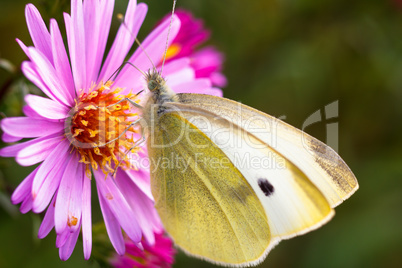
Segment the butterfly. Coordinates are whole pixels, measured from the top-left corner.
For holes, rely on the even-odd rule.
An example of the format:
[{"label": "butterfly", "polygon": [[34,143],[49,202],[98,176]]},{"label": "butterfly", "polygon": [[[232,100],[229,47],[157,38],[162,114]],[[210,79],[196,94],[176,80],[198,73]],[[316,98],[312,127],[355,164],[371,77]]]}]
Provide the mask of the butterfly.
[{"label": "butterfly", "polygon": [[167,85],[160,72],[153,69],[146,74],[148,92],[142,114],[143,121],[142,126],[147,142],[148,153],[150,158],[151,188],[155,201],[155,205],[165,229],[179,247],[189,254],[217,264],[240,267],[254,265],[262,262],[270,250],[282,240],[306,233],[321,226],[330,220],[334,214],[334,208],[358,189],[358,182],[350,169],[335,151],[320,141],[276,118],[240,103],[225,98],[199,94],[175,94]]}]

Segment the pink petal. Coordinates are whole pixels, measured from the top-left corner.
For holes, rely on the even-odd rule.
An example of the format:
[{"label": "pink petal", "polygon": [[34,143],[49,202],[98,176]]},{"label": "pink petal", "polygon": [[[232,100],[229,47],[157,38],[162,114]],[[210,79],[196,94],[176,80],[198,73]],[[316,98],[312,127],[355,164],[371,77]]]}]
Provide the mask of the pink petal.
[{"label": "pink petal", "polygon": [[[75,232],[71,234],[65,243],[59,250],[59,255],[61,260],[66,261],[71,255],[75,247],[79,234],[80,229],[78,228]],[[79,224],[80,226],[80,223]]]},{"label": "pink petal", "polygon": [[57,193],[56,193],[53,198],[42,221],[41,225],[38,232],[38,238],[41,239],[42,239],[48,235],[54,226],[54,220],[55,204],[57,196]]},{"label": "pink petal", "polygon": [[29,56],[28,49],[26,45],[20,40],[17,38],[15,39],[16,41],[20,46],[24,53],[28,56]]},{"label": "pink petal", "polygon": [[195,78],[195,73],[193,69],[189,67],[188,67],[169,75],[170,76],[166,76],[166,81],[169,86],[174,90],[174,87],[180,84],[190,82],[194,80]]},{"label": "pink petal", "polygon": [[66,242],[67,240],[71,235],[70,231],[67,229],[65,229],[62,233],[58,234],[57,233],[56,242],[56,246],[57,248],[61,248]]},{"label": "pink petal", "polygon": [[10,146],[5,147],[1,149],[0,150],[0,156],[5,157],[15,157],[20,150],[24,148],[26,144],[32,144],[32,142],[33,140],[26,142],[12,145]]},{"label": "pink petal", "polygon": [[125,172],[120,172],[116,177],[116,182],[120,190],[123,194],[135,214],[147,243],[154,244],[155,240],[153,229],[152,222],[158,221],[158,218],[155,218],[156,213],[151,212],[156,212],[154,206],[153,199],[148,199],[145,195],[133,182],[130,177],[129,178]]},{"label": "pink petal", "polygon": [[101,64],[103,60],[103,57],[105,53],[105,49],[108,37],[113,14],[114,5],[115,1],[101,1],[100,4],[101,16],[100,25],[96,26],[100,28],[99,37],[97,41],[97,56],[95,57],[96,61],[94,67],[94,71],[95,69],[98,73],[99,72]]},{"label": "pink petal", "polygon": [[52,122],[47,120],[30,118],[24,117],[14,117],[12,118],[6,118],[1,121],[1,126],[2,130],[10,135],[18,137],[27,138],[31,138],[48,135],[55,133],[59,133],[63,131],[64,126],[63,122]]},{"label": "pink petal", "polygon": [[44,139],[35,142],[21,150],[17,154],[16,159],[17,163],[23,166],[30,166],[40,162],[44,160],[57,145],[62,140],[62,136],[58,136],[50,138]]},{"label": "pink petal", "polygon": [[194,53],[192,56],[193,62],[192,60],[192,65],[197,72],[200,76],[201,77],[205,77],[209,76],[210,73],[220,70],[224,59],[223,55],[219,52],[213,47],[209,46],[210,47],[205,47],[202,49]]},{"label": "pink petal", "polygon": [[127,170],[126,173],[130,178],[136,185],[150,200],[154,200],[151,191],[149,177],[150,179],[150,175],[149,172],[141,168],[137,170]]},{"label": "pink petal", "polygon": [[65,47],[60,30],[57,23],[55,19],[51,19],[50,25],[51,41],[53,55],[54,61],[54,67],[56,71],[57,75],[63,83],[64,87],[69,93],[70,96],[74,97],[75,95],[74,81],[73,78],[69,61]]},{"label": "pink petal", "polygon": [[[4,133],[3,132],[2,137],[3,142],[7,143],[11,143],[16,142],[22,139],[21,137],[17,137],[10,135],[6,133]],[[1,156],[1,152],[0,154]]]},{"label": "pink petal", "polygon": [[54,97],[54,99],[70,107],[74,105],[73,97],[72,96],[62,81],[58,76],[56,71],[51,63],[45,57],[40,51],[34,48],[28,48],[29,54],[30,59],[34,62],[36,66],[36,70],[42,79],[44,83],[49,88],[50,92]]},{"label": "pink petal", "polygon": [[[55,230],[57,234],[63,233],[67,227],[69,219],[70,213],[69,208],[71,202],[76,202],[79,200],[72,200],[71,195],[74,188],[74,184],[80,181],[82,184],[82,178],[78,177],[78,171],[80,165],[78,156],[72,155],[66,167],[60,182],[56,203],[55,212]],[[82,175],[82,171],[81,173],[79,175]]]},{"label": "pink petal", "polygon": [[87,261],[90,257],[92,248],[92,230],[91,207],[91,180],[85,176],[84,177],[83,185],[82,204],[82,233],[83,245],[84,257]]},{"label": "pink petal", "polygon": [[34,63],[29,61],[24,61],[21,66],[21,69],[26,78],[36,85],[36,86],[50,98],[54,100],[59,102],[59,101],[54,95],[44,82],[41,77],[39,73],[36,71],[36,67]]},{"label": "pink petal", "polygon": [[50,35],[44,22],[39,12],[34,5],[28,4],[25,10],[25,14],[29,31],[35,47],[44,54],[49,61],[53,63],[52,51],[50,45]]},{"label": "pink petal", "polygon": [[32,203],[33,205],[32,197],[31,195],[27,195],[22,203],[20,207],[20,211],[22,214],[26,214],[28,212],[32,209]]},{"label": "pink petal", "polygon": [[52,197],[56,190],[59,186],[61,178],[66,171],[66,166],[69,161],[70,157],[69,149],[69,145],[68,141],[62,141],[49,155],[43,163],[41,164],[32,184],[32,194],[34,201],[33,205],[33,209],[35,213],[39,213],[43,211],[48,205]]},{"label": "pink petal", "polygon": [[174,91],[177,93],[199,93],[203,94],[203,92],[211,87],[211,83],[209,79],[203,78],[199,79],[197,79],[193,81],[185,83],[183,83],[174,87]]},{"label": "pink petal", "polygon": [[33,108],[27,105],[25,105],[22,109],[23,112],[25,116],[30,117],[28,118],[41,119],[45,119],[49,121],[54,121],[54,120],[46,118],[45,118],[37,113]]},{"label": "pink petal", "polygon": [[26,147],[41,141],[58,136],[61,137],[61,135],[57,135],[53,134],[48,136],[38,138],[24,142],[17,144],[5,147],[5,148],[0,149],[0,156],[5,157],[15,157],[19,151],[25,148]]},{"label": "pink petal", "polygon": [[68,48],[70,48],[72,46],[71,27],[71,16],[67,13],[63,13],[64,20],[65,24],[65,27],[67,39]]},{"label": "pink petal", "polygon": [[175,73],[176,72],[182,70],[183,68],[190,67],[190,59],[186,57],[182,58],[180,58],[176,60],[170,61],[164,65],[164,75],[165,77]]},{"label": "pink petal", "polygon": [[[70,231],[71,232],[75,232],[78,228],[79,230],[80,225],[76,224],[74,224],[74,220],[78,220],[78,222],[81,222],[82,210],[82,202],[83,184],[83,180],[88,180],[90,179],[86,177],[85,172],[85,164],[81,163],[79,163],[76,172],[76,176],[75,176],[72,190],[69,202],[68,215],[71,224],[69,225]],[[77,159],[78,163],[79,159]]]},{"label": "pink petal", "polygon": [[84,20],[83,15],[82,4],[82,0],[71,0],[71,19],[70,23],[66,23],[66,28],[69,27],[68,39],[72,71],[75,83],[75,87],[77,91],[83,89],[87,89],[87,84],[86,77],[87,79],[86,66],[86,49],[92,49],[86,47],[85,38]]},{"label": "pink petal", "polygon": [[212,83],[217,86],[222,87],[224,87],[228,84],[227,79],[223,74],[218,72],[215,72],[211,74],[209,78],[210,78]]},{"label": "pink petal", "polygon": [[31,196],[31,192],[33,179],[37,172],[38,168],[37,168],[27,176],[18,186],[14,191],[11,197],[11,200],[13,204],[17,204],[23,201],[27,196]]},{"label": "pink petal", "polygon": [[119,255],[124,255],[125,251],[125,247],[124,240],[121,230],[120,225],[118,221],[111,210],[110,209],[105,200],[105,199],[101,193],[98,185],[97,190],[101,209],[105,223],[106,229],[111,242],[116,251]]},{"label": "pink petal", "polygon": [[208,89],[202,92],[202,94],[211,95],[219,97],[223,97],[223,93],[221,89],[217,88],[212,88]]},{"label": "pink petal", "polygon": [[141,239],[141,230],[136,218],[129,205],[120,191],[117,187],[112,177],[110,175],[105,179],[103,172],[98,170],[94,172],[95,178],[98,186],[103,197],[106,202],[106,204],[110,209],[118,220],[123,229],[133,242],[138,243]]},{"label": "pink petal", "polygon": [[[85,48],[86,56],[86,65],[87,83],[96,81],[99,70],[95,70],[96,57],[103,57],[103,55],[98,55],[97,50],[97,43],[99,40],[99,32],[104,30],[99,27],[101,19],[101,10],[99,1],[83,1],[83,14],[84,22],[83,27],[84,27],[86,50]],[[87,85],[87,87],[91,85]]]},{"label": "pink petal", "polygon": [[125,24],[121,25],[102,69],[101,75],[99,80],[105,81],[120,67],[128,53],[133,44],[133,43],[144,20],[147,12],[147,4],[141,3],[137,6],[135,0],[130,1],[124,18]]},{"label": "pink petal", "polygon": [[[168,29],[170,24],[170,20],[167,20],[162,23],[155,29],[149,34],[142,44],[143,49],[147,52],[150,58],[156,67],[160,63],[163,57],[165,49],[165,45],[167,36]],[[131,66],[126,66],[119,75],[116,80],[116,85],[123,88],[127,88],[127,90],[141,88],[143,84],[143,79],[141,79],[142,74],[135,69]],[[133,55],[129,60],[132,63],[137,66],[140,70],[146,71],[151,68],[152,68],[152,64],[146,55],[141,48],[138,48]],[[169,45],[171,43],[177,34],[180,28],[180,21],[177,16],[174,16],[171,27],[169,39]]]},{"label": "pink petal", "polygon": [[54,119],[64,119],[68,116],[69,108],[57,102],[50,99],[41,97],[36,95],[27,94],[24,99],[25,99],[25,101],[34,111],[40,115],[45,118]]}]

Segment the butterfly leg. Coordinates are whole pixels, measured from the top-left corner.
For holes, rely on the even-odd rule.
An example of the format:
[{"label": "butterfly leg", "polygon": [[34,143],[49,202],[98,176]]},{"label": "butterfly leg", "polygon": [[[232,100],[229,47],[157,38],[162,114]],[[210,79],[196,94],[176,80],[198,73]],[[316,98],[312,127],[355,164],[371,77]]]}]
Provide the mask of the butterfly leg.
[{"label": "butterfly leg", "polygon": [[[121,138],[131,127],[136,125],[140,123],[142,119],[143,118],[140,118],[138,119],[133,122],[128,126],[125,129],[119,136],[107,142],[102,144],[98,144],[92,147],[101,147],[106,146],[106,145],[111,143]],[[144,136],[143,133],[142,136]]]},{"label": "butterfly leg", "polygon": [[[122,99],[117,102],[107,106],[106,107],[96,106],[97,109],[104,108],[109,108],[121,103],[122,102],[127,101],[132,105],[137,108],[142,109],[143,109],[143,106],[140,105],[129,98],[124,98]],[[140,94],[140,93],[144,91],[143,90],[141,91],[134,96],[136,96]]]},{"label": "butterfly leg", "polygon": [[134,142],[133,146],[128,149],[125,153],[124,155],[120,160],[113,173],[113,177],[114,177],[116,173],[119,166],[121,165],[122,161],[124,161],[128,154],[133,149],[139,146],[143,143],[144,143],[146,139],[144,134],[142,130],[141,132],[141,136],[142,135],[140,139]]}]

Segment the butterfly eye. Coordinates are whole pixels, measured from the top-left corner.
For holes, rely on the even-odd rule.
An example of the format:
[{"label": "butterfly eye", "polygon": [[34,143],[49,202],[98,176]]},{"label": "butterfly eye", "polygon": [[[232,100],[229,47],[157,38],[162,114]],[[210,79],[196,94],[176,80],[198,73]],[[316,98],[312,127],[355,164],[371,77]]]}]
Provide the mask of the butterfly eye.
[{"label": "butterfly eye", "polygon": [[148,89],[151,91],[153,91],[157,89],[158,85],[154,80],[152,80],[148,82]]}]

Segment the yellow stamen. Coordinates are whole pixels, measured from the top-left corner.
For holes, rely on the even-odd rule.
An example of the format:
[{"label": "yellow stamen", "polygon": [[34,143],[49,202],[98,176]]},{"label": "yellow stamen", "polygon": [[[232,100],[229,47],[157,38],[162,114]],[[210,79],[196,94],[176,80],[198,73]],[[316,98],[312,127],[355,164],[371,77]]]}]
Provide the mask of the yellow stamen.
[{"label": "yellow stamen", "polygon": [[[137,131],[132,127],[128,130],[126,130],[130,123],[138,117],[134,107],[127,101],[123,101],[118,104],[114,104],[125,98],[129,98],[137,103],[140,101],[134,98],[137,96],[131,93],[121,96],[122,88],[116,88],[112,89],[112,83],[110,80],[105,84],[93,85],[89,92],[82,90],[80,96],[75,100],[76,104],[74,110],[74,114],[71,115],[71,128],[67,131],[66,135],[75,149],[81,156],[79,162],[86,164],[86,174],[90,177],[90,169],[98,170],[99,168],[106,174],[114,172],[114,169],[122,159],[126,152],[132,145],[133,141],[132,136]],[[128,160],[123,160],[121,164],[122,168],[128,168],[130,164]],[[133,149],[134,153],[139,149]],[[125,131],[125,135],[120,135]]]},{"label": "yellow stamen", "polygon": [[166,60],[167,60],[174,57],[174,56],[178,55],[179,51],[180,53],[181,47],[179,44],[172,44],[172,46],[171,44],[166,52]]}]

